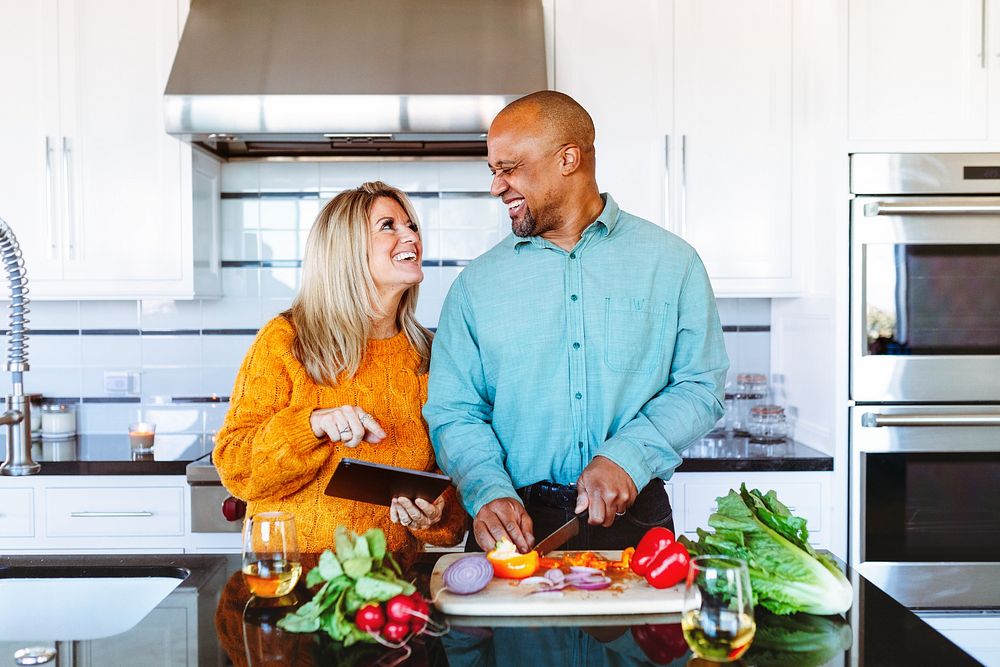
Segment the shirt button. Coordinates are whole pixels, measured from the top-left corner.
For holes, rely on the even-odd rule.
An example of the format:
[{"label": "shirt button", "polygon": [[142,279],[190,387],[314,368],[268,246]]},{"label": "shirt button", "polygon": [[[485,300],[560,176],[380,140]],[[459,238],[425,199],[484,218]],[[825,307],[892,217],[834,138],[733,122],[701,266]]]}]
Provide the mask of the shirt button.
[{"label": "shirt button", "polygon": [[582,393],[578,392],[575,394],[575,398],[579,400],[580,399],[582,399]]},{"label": "shirt button", "polygon": [[580,349],[581,346],[579,342],[574,342],[572,345],[574,349]]},{"label": "shirt button", "polygon": [[581,441],[578,441],[577,446],[578,444],[578,448],[582,450],[584,445],[585,444]]},{"label": "shirt button", "polygon": [[574,294],[570,296],[571,301],[575,301],[574,302],[578,300],[578,296],[575,294]]},{"label": "shirt button", "polygon": [[575,252],[571,252],[569,255],[570,260],[571,259],[575,259],[576,257],[576,256]]}]

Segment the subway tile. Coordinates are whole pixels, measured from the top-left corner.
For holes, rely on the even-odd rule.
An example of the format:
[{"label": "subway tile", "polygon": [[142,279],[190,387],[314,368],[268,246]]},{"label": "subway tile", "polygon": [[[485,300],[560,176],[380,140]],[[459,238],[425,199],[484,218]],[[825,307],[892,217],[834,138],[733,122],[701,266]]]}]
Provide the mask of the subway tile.
[{"label": "subway tile", "polygon": [[389,161],[379,163],[379,178],[387,184],[407,192],[435,192],[439,190],[439,177],[436,163],[420,161],[409,162],[405,161]]},{"label": "subway tile", "polygon": [[82,395],[82,376],[80,367],[49,368],[33,368],[24,375],[24,385],[26,393],[40,393],[46,396],[67,397],[78,397]]},{"label": "subway tile", "polygon": [[233,352],[239,352],[241,356],[240,362],[227,366],[207,366],[202,369],[202,382],[199,395],[208,396],[214,395],[221,396],[230,396],[234,388],[239,366],[249,346],[240,350],[234,345]]},{"label": "subway tile", "polygon": [[491,177],[487,162],[483,160],[468,160],[470,161],[441,162],[438,166],[440,177],[440,190],[445,191],[458,191],[489,192],[491,185]]},{"label": "subway tile", "polygon": [[91,403],[78,406],[78,431],[82,433],[119,434],[127,438],[128,424],[139,421],[140,405],[133,403],[126,404],[120,403],[98,404]]},{"label": "subway tile", "polygon": [[202,365],[201,344],[200,336],[191,335],[179,336],[154,336],[142,335],[141,342],[142,365],[144,369],[181,366],[198,368]]},{"label": "subway tile", "polygon": [[[29,306],[28,325],[30,329],[39,330],[58,330],[73,329],[78,330],[80,326],[80,310],[78,301],[31,301]],[[9,327],[9,317],[3,321],[3,328]]]},{"label": "subway tile", "polygon": [[736,334],[739,351],[739,364],[738,373],[758,373],[769,374],[770,368],[770,332],[741,332]]},{"label": "subway tile", "polygon": [[319,190],[320,183],[318,162],[262,162],[260,166],[260,192],[315,192]]},{"label": "subway tile", "polygon": [[272,298],[262,299],[260,303],[260,318],[259,323],[261,326],[269,321],[290,307],[292,303],[292,298]]},{"label": "subway tile", "polygon": [[346,189],[355,188],[365,182],[379,180],[379,167],[377,163],[349,162],[321,162],[319,168],[319,176],[320,190],[326,194],[332,194]]},{"label": "subway tile", "polygon": [[[226,366],[227,373],[239,367],[251,345],[255,339],[255,335],[207,335],[201,337],[202,351],[205,369],[215,366]],[[220,395],[228,395],[228,390],[222,393],[214,389],[203,396],[213,393]],[[229,382],[232,386],[233,373]]]},{"label": "subway tile", "polygon": [[283,230],[265,229],[260,232],[261,250],[261,259],[288,260],[300,259],[300,239],[306,236],[305,232],[301,232],[296,229]]},{"label": "subway tile", "polygon": [[299,290],[301,269],[297,268],[261,268],[260,273],[260,288],[261,296],[265,298],[293,298]]},{"label": "subway tile", "polygon": [[500,214],[504,212],[502,202],[497,198],[491,196],[475,197],[465,197],[458,195],[441,197],[441,227],[445,229],[463,229],[467,230],[496,231],[499,226]]},{"label": "subway tile", "polygon": [[141,405],[142,421],[150,422],[156,424],[157,439],[163,433],[201,433],[203,428],[203,421],[201,409],[199,404],[185,404],[181,405]]},{"label": "subway tile", "polygon": [[217,403],[208,404],[203,407],[203,415],[204,433],[207,435],[214,435],[222,426],[229,408],[229,402]]},{"label": "subway tile", "polygon": [[491,248],[500,240],[496,234],[486,230],[471,231],[461,230],[442,230],[441,243],[441,255],[447,259],[472,260]]},{"label": "subway tile", "polygon": [[740,299],[728,298],[721,298],[716,300],[720,321],[723,326],[737,326],[739,323],[739,303]]},{"label": "subway tile", "polygon": [[204,300],[202,310],[202,324],[205,329],[226,328],[258,328],[260,324],[261,303],[259,297],[233,297],[225,296],[219,300]]},{"label": "subway tile", "polygon": [[82,358],[80,335],[36,335],[28,337],[28,352],[29,364],[31,369],[80,366]]},{"label": "subway tile", "polygon": [[770,299],[760,298],[738,298],[739,306],[739,325],[767,326],[771,325]]},{"label": "subway tile", "polygon": [[95,367],[104,369],[131,370],[138,370],[142,363],[140,335],[116,335],[112,336],[96,335],[80,336],[82,352],[82,366],[87,367]]},{"label": "subway tile", "polygon": [[311,198],[304,198],[297,201],[297,228],[302,231],[304,237],[311,228],[321,208],[326,203],[327,199]]},{"label": "subway tile", "polygon": [[[81,396],[88,397],[105,397],[110,395],[105,388],[105,373],[110,371],[119,370],[127,370],[139,373],[140,382],[141,384],[141,370],[138,364],[134,368],[128,369],[119,368],[85,367],[81,368]],[[115,396],[134,396],[138,394],[128,394],[116,393]]]},{"label": "subway tile", "polygon": [[251,260],[258,259],[260,255],[259,242],[259,200],[225,200],[221,201],[222,209],[221,221],[222,229],[221,250],[222,260]]},{"label": "subway tile", "polygon": [[83,301],[79,302],[80,316],[80,329],[137,329],[139,321],[139,302],[133,301]]},{"label": "subway tile", "polygon": [[425,233],[429,230],[438,228],[440,225],[440,201],[438,197],[411,197],[410,200],[417,215],[419,228]]},{"label": "subway tile", "polygon": [[141,300],[140,305],[140,328],[144,331],[150,330],[155,331],[184,330],[201,329],[202,301],[198,300],[185,301],[179,300]]},{"label": "subway tile", "polygon": [[260,162],[228,162],[221,165],[221,191],[229,193],[244,193],[248,192],[255,193],[260,191]]},{"label": "subway tile", "polygon": [[424,267],[424,279],[421,284],[416,309],[417,320],[424,326],[430,328],[437,328],[442,297],[441,292],[441,267]]},{"label": "subway tile", "polygon": [[199,394],[201,383],[201,375],[200,368],[194,367],[187,368],[143,368],[141,381],[143,399],[179,396],[195,396]]},{"label": "subway tile", "polygon": [[[297,198],[287,198],[264,199],[260,201],[260,230],[296,230],[299,226],[299,212]],[[265,246],[267,242],[262,232],[261,242],[262,246],[262,256],[267,257]]]},{"label": "subway tile", "polygon": [[442,246],[442,231],[437,229],[429,229],[425,227],[421,235],[423,255],[423,260],[434,260],[444,258]]},{"label": "subway tile", "polygon": [[224,298],[239,298],[258,297],[260,293],[260,273],[261,269],[256,266],[248,267],[222,267],[221,272]]}]

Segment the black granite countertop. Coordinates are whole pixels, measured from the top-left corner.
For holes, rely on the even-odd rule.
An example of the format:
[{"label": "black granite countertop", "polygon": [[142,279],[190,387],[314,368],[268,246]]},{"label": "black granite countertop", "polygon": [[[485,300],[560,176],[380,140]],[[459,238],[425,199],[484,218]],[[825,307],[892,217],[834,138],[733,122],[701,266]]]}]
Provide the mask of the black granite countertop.
[{"label": "black granite countertop", "polygon": [[[40,475],[184,475],[187,463],[211,453],[214,439],[197,434],[157,434],[152,452],[138,453],[131,450],[127,435],[83,435],[57,440],[33,440],[32,456],[41,466]],[[747,472],[828,471],[833,469],[833,457],[794,440],[772,444],[753,443],[748,438],[714,433],[701,439],[683,452],[683,462],[676,472]]]},{"label": "black granite countertop", "polygon": [[[53,556],[0,556],[0,580],[17,575],[18,566],[64,568],[67,573],[94,566],[154,566],[184,568],[192,573],[158,608],[177,606],[173,596],[197,595],[196,618],[188,621],[188,655],[197,655],[196,665],[214,666],[258,664],[283,665],[507,665],[535,664],[546,667],[566,665],[707,665],[693,660],[680,635],[676,615],[649,616],[450,619],[450,629],[442,638],[420,637],[410,643],[411,654],[366,644],[344,649],[323,635],[291,634],[276,627],[275,622],[288,610],[252,604],[241,574],[239,555],[61,555]],[[755,642],[738,665],[821,665],[831,666],[946,665],[956,667],[980,664],[868,580],[847,569],[855,594],[854,606],[845,615],[824,617],[798,615],[782,618],[758,612]],[[129,632],[117,636],[74,643],[25,637],[23,642],[0,641],[0,665],[13,664],[12,652],[23,646],[47,645],[61,651],[99,655],[128,647],[131,665],[163,665],[167,646],[160,635],[146,647],[139,638],[159,635],[160,626],[141,632],[146,625],[159,623],[153,612]],[[409,574],[424,591],[436,556],[427,553]],[[786,640],[797,630],[807,629],[799,645]],[[301,603],[310,595],[301,587],[295,593]],[[315,563],[315,555],[302,556],[306,568]],[[782,635],[786,641],[780,646],[775,640]],[[0,597],[12,594],[0,587]]]}]

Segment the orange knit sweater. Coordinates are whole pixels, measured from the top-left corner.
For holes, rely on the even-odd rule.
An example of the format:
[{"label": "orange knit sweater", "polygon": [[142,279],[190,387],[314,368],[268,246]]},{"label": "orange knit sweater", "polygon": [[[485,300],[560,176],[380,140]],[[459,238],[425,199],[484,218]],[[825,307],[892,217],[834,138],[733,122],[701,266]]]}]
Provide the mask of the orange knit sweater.
[{"label": "orange knit sweater", "polygon": [[[446,547],[459,543],[466,529],[466,516],[452,487],[446,492],[444,513],[440,522],[426,530],[409,529],[390,521],[388,507],[356,502],[323,494],[338,462],[345,457],[427,471],[435,469],[434,455],[420,411],[427,396],[427,374],[418,375],[419,359],[402,333],[385,340],[369,340],[362,364],[353,378],[339,377],[336,386],[319,385],[311,379],[291,351],[295,330],[285,318],[277,316],[262,328],[246,356],[238,374],[224,425],[217,435],[213,458],[226,489],[248,502],[248,514],[285,509],[295,515],[301,552],[317,552],[333,547],[334,529],[341,524],[360,534],[373,526],[384,529],[389,548],[406,563],[427,543]],[[309,418],[314,409],[355,404],[376,418],[388,435],[378,444],[363,442],[352,449],[313,434]]]}]

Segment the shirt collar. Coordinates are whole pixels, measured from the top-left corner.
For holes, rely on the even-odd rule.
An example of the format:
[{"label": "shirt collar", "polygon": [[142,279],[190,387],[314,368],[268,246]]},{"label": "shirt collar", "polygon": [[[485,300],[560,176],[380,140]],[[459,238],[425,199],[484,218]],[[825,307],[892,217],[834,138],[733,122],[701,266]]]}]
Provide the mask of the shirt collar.
[{"label": "shirt collar", "polygon": [[[612,196],[608,193],[601,193],[601,197],[605,204],[603,209],[595,221],[584,230],[583,237],[599,233],[606,236],[612,233],[617,223],[620,210]],[[519,237],[513,236],[513,250],[518,254],[525,245],[530,244],[539,248],[553,247],[551,243],[540,236]]]}]

